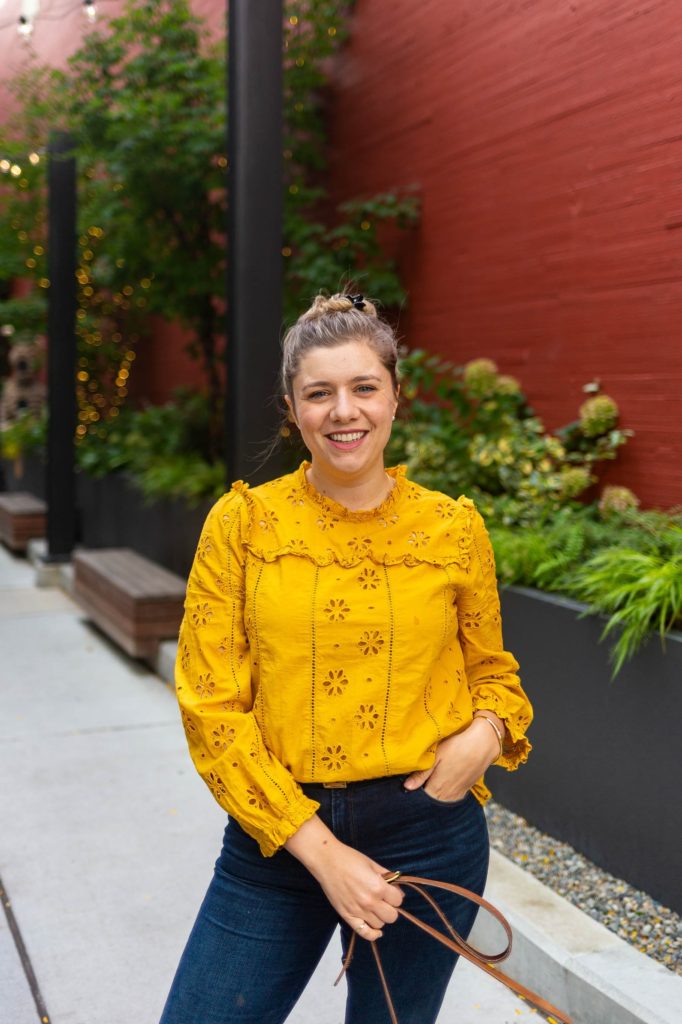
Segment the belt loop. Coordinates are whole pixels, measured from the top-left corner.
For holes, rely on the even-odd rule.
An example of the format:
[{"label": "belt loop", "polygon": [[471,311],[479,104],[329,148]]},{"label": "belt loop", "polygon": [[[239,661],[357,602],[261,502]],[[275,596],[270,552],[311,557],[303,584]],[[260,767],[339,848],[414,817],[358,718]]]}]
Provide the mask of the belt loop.
[{"label": "belt loop", "polygon": [[347,788],[347,782],[343,781],[337,781],[335,782],[331,782],[323,783],[323,788],[334,789],[338,789]]}]

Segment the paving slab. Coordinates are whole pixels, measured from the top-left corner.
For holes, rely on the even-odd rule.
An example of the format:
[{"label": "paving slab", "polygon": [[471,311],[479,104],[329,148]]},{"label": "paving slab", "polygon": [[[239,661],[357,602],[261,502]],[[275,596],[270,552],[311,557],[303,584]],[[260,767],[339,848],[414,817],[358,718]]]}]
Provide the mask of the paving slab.
[{"label": "paving slab", "polygon": [[36,1005],[29,986],[11,933],[4,915],[0,911],[0,1020],[9,1024],[35,1024],[38,1019]]}]

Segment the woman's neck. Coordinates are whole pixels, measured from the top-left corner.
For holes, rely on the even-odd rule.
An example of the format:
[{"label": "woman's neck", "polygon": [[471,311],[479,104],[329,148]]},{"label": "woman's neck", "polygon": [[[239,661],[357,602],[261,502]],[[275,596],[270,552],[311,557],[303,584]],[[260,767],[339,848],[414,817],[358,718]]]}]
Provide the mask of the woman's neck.
[{"label": "woman's neck", "polygon": [[383,465],[379,466],[367,476],[346,479],[328,476],[313,464],[307,469],[306,476],[309,484],[315,488],[319,493],[353,511],[366,510],[378,507],[384,502],[395,486],[395,480],[387,474]]}]

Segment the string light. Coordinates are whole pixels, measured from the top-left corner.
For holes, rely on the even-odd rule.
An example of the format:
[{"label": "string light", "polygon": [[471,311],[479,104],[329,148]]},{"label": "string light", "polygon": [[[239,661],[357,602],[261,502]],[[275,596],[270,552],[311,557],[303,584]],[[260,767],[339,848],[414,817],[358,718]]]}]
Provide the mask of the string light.
[{"label": "string light", "polygon": [[89,21],[92,23],[96,20],[97,14],[96,6],[94,0],[83,0],[83,4],[85,13]]},{"label": "string light", "polygon": [[32,34],[34,26],[34,21],[40,10],[40,0],[22,0],[22,4],[18,27],[18,31],[21,36],[28,39]]}]

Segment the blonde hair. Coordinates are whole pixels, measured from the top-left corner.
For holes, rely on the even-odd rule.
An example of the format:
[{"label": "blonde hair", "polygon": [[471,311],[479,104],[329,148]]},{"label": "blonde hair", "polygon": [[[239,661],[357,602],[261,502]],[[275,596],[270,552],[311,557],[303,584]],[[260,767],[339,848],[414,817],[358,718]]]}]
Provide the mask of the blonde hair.
[{"label": "blonde hair", "polygon": [[306,352],[317,347],[333,347],[352,341],[365,341],[376,354],[389,373],[396,393],[398,389],[397,361],[398,357],[398,346],[394,332],[388,323],[380,318],[373,303],[362,296],[337,293],[329,297],[319,293],[315,298],[311,307],[303,313],[285,335],[282,342],[281,382],[283,394],[291,395],[293,380],[299,370],[301,359]]}]

